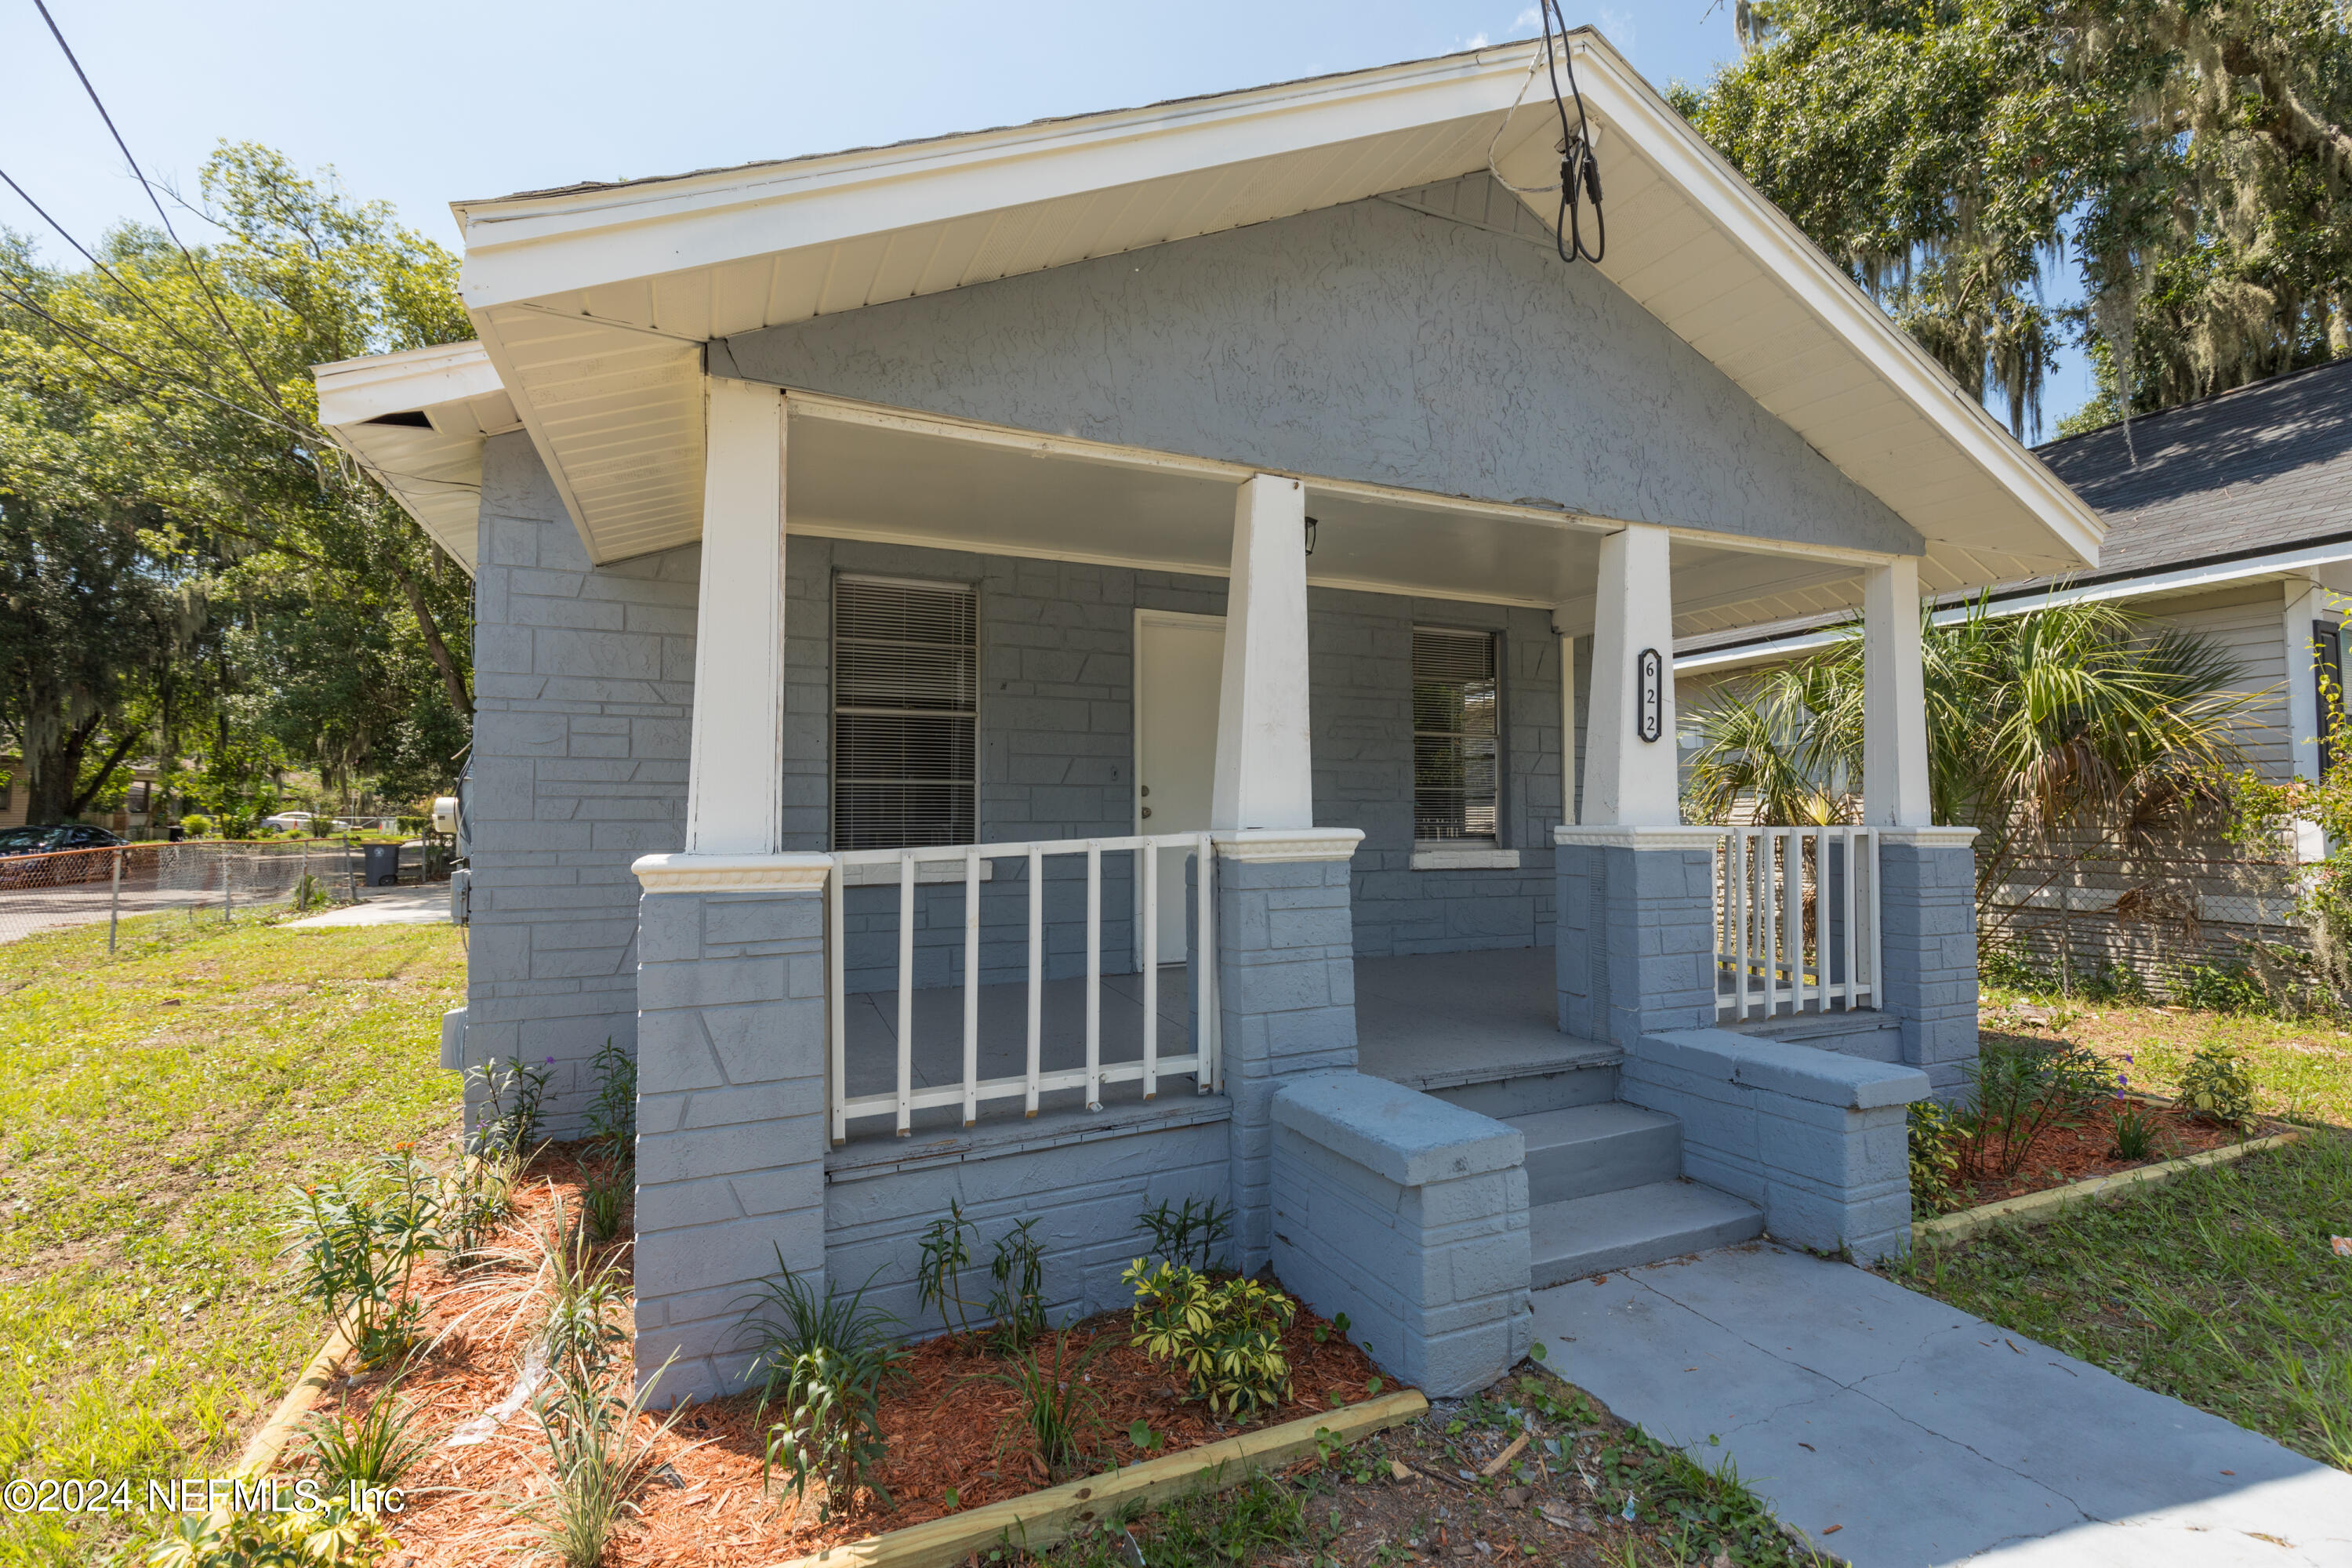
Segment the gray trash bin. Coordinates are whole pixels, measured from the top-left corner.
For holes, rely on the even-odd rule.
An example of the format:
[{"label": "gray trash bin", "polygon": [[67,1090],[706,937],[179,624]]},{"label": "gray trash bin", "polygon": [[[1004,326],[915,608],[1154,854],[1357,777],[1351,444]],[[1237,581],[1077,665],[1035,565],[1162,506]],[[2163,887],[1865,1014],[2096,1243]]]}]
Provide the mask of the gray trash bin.
[{"label": "gray trash bin", "polygon": [[370,888],[397,886],[399,882],[399,861],[401,846],[396,843],[369,843],[362,846],[364,856],[363,884]]}]

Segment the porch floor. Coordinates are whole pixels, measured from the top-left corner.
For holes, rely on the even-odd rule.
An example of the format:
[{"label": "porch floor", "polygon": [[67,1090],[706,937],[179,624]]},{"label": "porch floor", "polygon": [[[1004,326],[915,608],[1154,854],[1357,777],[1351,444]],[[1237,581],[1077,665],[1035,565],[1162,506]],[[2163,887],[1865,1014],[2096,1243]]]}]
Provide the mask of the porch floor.
[{"label": "porch floor", "polygon": [[[1614,1048],[1561,1035],[1556,1026],[1553,950],[1548,947],[1355,960],[1359,1070],[1416,1089],[1440,1089],[1616,1058]],[[853,993],[845,1000],[845,1066],[850,1097],[887,1093],[897,1081],[898,996],[895,991]],[[916,1089],[952,1086],[962,1081],[962,989],[951,986],[917,990],[913,997],[912,1083]],[[979,1078],[1019,1077],[1025,1068],[1027,986],[1017,983],[979,988]],[[1074,978],[1046,982],[1041,1000],[1041,1071],[1081,1068],[1085,1061],[1085,980]],[[1101,977],[1101,1061],[1130,1064],[1142,1058],[1142,974],[1118,973]],[[1183,964],[1163,965],[1159,979],[1159,1054],[1163,1058],[1189,1055],[1187,973]],[[926,1130],[961,1125],[961,1109],[951,1107],[915,1112],[913,1126]],[[1136,1103],[1142,1096],[1139,1082],[1106,1085],[1106,1104]],[[983,1121],[1019,1115],[1018,1097],[982,1102]],[[1073,1089],[1041,1095],[1041,1110],[1076,1108],[1081,1094]],[[1160,1099],[1195,1092],[1189,1075],[1161,1079]],[[887,1129],[887,1117],[853,1119],[853,1136]]]}]

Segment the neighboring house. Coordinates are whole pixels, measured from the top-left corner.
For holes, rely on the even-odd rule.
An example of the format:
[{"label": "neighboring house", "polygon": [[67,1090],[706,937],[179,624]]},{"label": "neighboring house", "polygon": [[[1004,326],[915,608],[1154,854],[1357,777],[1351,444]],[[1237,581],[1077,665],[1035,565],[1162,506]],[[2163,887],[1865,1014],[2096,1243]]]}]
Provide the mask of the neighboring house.
[{"label": "neighboring house", "polygon": [[476,342],[320,367],[322,416],[478,577],[469,1002],[446,1036],[450,1065],[552,1059],[557,1125],[575,1129],[606,1038],[637,1059],[636,1363],[678,1394],[740,1386],[739,1300],[779,1259],[914,1318],[917,1243],[953,1197],[989,1239],[1034,1215],[1056,1314],[1118,1306],[1141,1208],[1205,1195],[1235,1210],[1233,1263],[1279,1277],[1432,1393],[1476,1387],[1525,1349],[1531,1287],[1758,1233],[1872,1257],[1908,1244],[1904,1103],[1956,1084],[1977,1040],[1968,834],[1928,825],[1918,705],[1881,702],[1868,827],[1807,843],[1807,920],[1717,930],[1724,834],[1677,822],[1673,637],[1858,606],[1883,633],[1872,679],[1893,699],[1916,685],[1918,595],[2094,563],[2099,521],[1741,179],[1593,33],[1572,45],[1608,183],[1606,260],[1564,266],[1539,188],[1558,166],[1538,44],[875,150],[458,204]]},{"label": "neighboring house", "polygon": [[[132,779],[127,788],[124,803],[110,814],[107,825],[117,833],[129,834],[149,826],[148,799],[157,775],[152,762],[132,763]],[[15,754],[0,755],[0,827],[26,825],[27,793],[23,775],[23,758]]]},{"label": "neighboring house", "polygon": [[[2101,513],[2107,528],[2097,571],[2004,583],[1989,595],[1994,609],[2016,614],[2054,601],[2097,599],[2128,605],[2153,626],[2174,627],[2209,640],[2238,668],[2235,688],[2249,698],[2238,731],[2247,763],[2269,778],[2319,778],[2326,767],[2326,702],[2342,698],[2344,611],[2352,590],[2352,361],[2338,361],[2093,431],[2041,446],[2036,454]],[[2196,960],[2239,962],[2250,942],[2306,942],[2291,921],[2298,845],[2285,841],[2266,853],[2194,831],[2186,838],[2117,856],[2113,843],[2088,863],[2053,876],[2051,859],[1997,895],[1988,919],[2044,962],[2064,953],[2085,970],[2103,960],[2126,963],[2160,984],[2169,966]],[[1677,690],[1685,712],[1744,672],[1825,643],[1819,622],[1685,638],[1676,644]],[[1938,614],[1958,616],[1968,594],[1946,594]],[[2306,831],[2299,853],[2315,858],[2321,845]]]}]

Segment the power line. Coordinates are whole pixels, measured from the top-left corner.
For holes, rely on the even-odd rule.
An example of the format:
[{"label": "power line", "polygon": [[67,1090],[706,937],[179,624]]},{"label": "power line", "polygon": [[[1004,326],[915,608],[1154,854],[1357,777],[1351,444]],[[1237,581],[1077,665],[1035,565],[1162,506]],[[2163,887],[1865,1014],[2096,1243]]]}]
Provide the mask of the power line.
[{"label": "power line", "polygon": [[34,0],[38,10],[163,225],[166,235],[182,254],[229,343],[236,350],[264,398],[290,417],[226,317],[193,253],[180,239],[153,185],[144,174],[99,94],[46,6],[46,0]]},{"label": "power line", "polygon": [[143,292],[97,256],[44,208],[4,169],[0,169],[0,183],[4,183],[76,251],[85,258],[98,270],[118,285],[126,294],[170,333],[176,342],[193,353],[200,352],[177,328],[172,321],[147,300]]}]

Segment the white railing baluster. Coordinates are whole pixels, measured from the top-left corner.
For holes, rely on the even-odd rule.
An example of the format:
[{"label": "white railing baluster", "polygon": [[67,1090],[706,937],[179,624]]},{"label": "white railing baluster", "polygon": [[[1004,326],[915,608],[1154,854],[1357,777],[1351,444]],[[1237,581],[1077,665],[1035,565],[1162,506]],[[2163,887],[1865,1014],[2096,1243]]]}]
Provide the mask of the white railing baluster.
[{"label": "white railing baluster", "polygon": [[909,1135],[912,1103],[913,954],[916,878],[914,855],[904,851],[900,857],[899,899],[897,1108],[896,1133],[902,1137]]},{"label": "white railing baluster", "polygon": [[1717,989],[1717,1014],[1735,1021],[1828,1012],[1834,1002],[1850,1010],[1878,1004],[1876,980],[1880,963],[1879,837],[1873,827],[1814,826],[1728,828],[1719,868],[1718,904],[1722,936],[1717,966],[1731,966],[1731,984]]},{"label": "white railing baluster", "polygon": [[1760,1017],[1772,1017],[1776,1005],[1778,982],[1775,864],[1775,843],[1768,829],[1759,834],[1758,847],[1759,912],[1762,923],[1758,950],[1763,986]]},{"label": "white railing baluster", "polygon": [[845,1063],[846,1007],[844,869],[836,859],[827,874],[827,991],[832,1140],[836,1145],[847,1140]]},{"label": "white railing baluster", "polygon": [[1727,901],[1736,911],[1730,921],[1729,936],[1734,965],[1735,998],[1733,1018],[1745,1019],[1748,1004],[1749,902],[1748,896],[1750,874],[1748,864],[1749,838],[1745,829],[1736,828],[1726,836],[1727,870]]},{"label": "white railing baluster", "polygon": [[963,1124],[970,1127],[977,1122],[978,1097],[980,904],[980,876],[982,860],[976,845],[967,848],[965,866],[965,912],[963,1026]]},{"label": "white railing baluster", "polygon": [[1874,1007],[1883,1005],[1878,984],[1882,972],[1881,960],[1883,937],[1880,895],[1880,866],[1881,837],[1874,828],[1868,835],[1869,847],[1867,906],[1869,912],[1869,926],[1864,951],[1869,965],[1868,994]]},{"label": "white railing baluster", "polygon": [[1026,873],[1029,883],[1024,1116],[1034,1117],[1039,1110],[1042,1038],[1043,928],[1044,879],[1042,849],[1034,844],[1027,848]]},{"label": "white railing baluster", "polygon": [[[1816,1012],[1827,1013],[1828,953],[1830,931],[1824,906],[1828,873],[1827,829],[1816,828],[1805,835],[1811,843],[1811,885],[1807,897],[1811,918],[1808,923],[1812,954],[1811,992]],[[1802,1012],[1802,1000],[1800,996],[1798,1011]]]},{"label": "white railing baluster", "polygon": [[1087,1108],[1090,1110],[1101,1110],[1100,1018],[1101,943],[1100,939],[1101,893],[1101,848],[1098,842],[1089,842],[1087,850],[1087,961],[1086,1029]]},{"label": "white railing baluster", "polygon": [[1158,1068],[1158,946],[1159,849],[1148,845],[1135,851],[1141,887],[1142,1055],[1143,1067],[1142,1093],[1146,1102],[1156,1099]]}]

